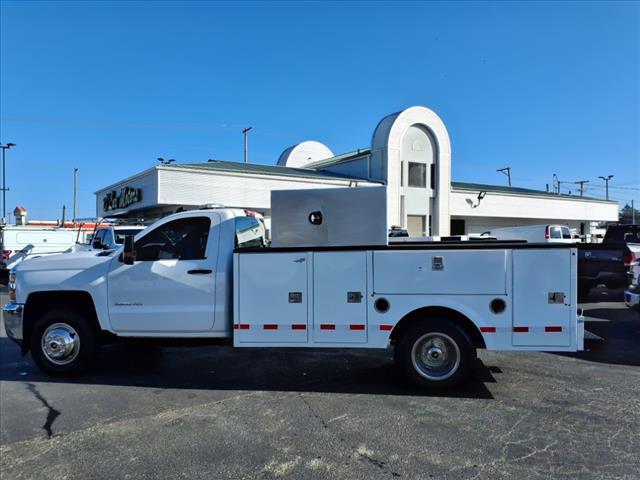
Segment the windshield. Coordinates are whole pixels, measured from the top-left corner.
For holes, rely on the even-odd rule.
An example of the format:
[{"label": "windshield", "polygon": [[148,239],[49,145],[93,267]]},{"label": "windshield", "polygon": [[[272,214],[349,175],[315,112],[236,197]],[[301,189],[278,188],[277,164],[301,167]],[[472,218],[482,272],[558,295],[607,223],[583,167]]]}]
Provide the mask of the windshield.
[{"label": "windshield", "polygon": [[115,233],[115,243],[120,245],[124,243],[126,237],[134,236],[145,228],[132,228],[130,229],[119,229],[113,233]]}]

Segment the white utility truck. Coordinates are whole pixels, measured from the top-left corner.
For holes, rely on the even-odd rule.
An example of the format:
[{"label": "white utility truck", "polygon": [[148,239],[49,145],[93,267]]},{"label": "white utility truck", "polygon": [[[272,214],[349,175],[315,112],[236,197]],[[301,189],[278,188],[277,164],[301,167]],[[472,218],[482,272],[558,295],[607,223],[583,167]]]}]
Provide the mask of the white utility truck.
[{"label": "white utility truck", "polygon": [[444,388],[463,382],[471,372],[478,349],[522,351],[574,351],[583,349],[584,326],[576,304],[576,249],[567,244],[532,244],[491,240],[388,245],[386,217],[385,187],[299,191],[272,192],[272,246],[264,247],[264,226],[244,210],[217,208],[182,212],[161,219],[113,252],[48,256],[21,263],[11,274],[9,288],[12,301],[3,308],[6,333],[21,345],[23,355],[30,351],[39,368],[53,375],[69,375],[89,367],[104,337],[232,338],[233,347],[394,348],[397,365],[408,379],[421,386]]}]

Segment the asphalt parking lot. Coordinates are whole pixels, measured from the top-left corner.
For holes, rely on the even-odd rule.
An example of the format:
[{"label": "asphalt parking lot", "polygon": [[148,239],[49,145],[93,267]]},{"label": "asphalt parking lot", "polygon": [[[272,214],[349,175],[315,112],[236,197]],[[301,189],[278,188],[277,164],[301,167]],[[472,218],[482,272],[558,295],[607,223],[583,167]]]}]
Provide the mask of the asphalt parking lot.
[{"label": "asphalt parking lot", "polygon": [[193,347],[165,348],[117,345],[104,349],[99,366],[91,375],[71,380],[55,380],[40,374],[29,357],[21,358],[17,347],[0,331],[0,479],[77,478],[238,478],[370,479],[379,478],[436,479],[562,478],[627,479],[640,478],[640,313],[628,310],[621,301],[621,291],[595,290],[585,308],[588,329],[605,340],[590,343],[590,350],[573,355],[480,352],[476,379],[463,389],[436,395],[413,390],[395,378],[390,354],[363,351],[235,350],[229,347]]}]

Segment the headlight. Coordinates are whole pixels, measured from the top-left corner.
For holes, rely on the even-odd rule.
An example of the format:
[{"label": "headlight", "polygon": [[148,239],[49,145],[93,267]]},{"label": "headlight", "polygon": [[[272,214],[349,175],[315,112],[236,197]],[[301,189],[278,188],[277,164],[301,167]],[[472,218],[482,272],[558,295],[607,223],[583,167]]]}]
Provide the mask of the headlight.
[{"label": "headlight", "polygon": [[9,295],[10,300],[15,301],[16,299],[16,274],[14,270],[12,270],[9,275],[8,283],[8,287]]}]

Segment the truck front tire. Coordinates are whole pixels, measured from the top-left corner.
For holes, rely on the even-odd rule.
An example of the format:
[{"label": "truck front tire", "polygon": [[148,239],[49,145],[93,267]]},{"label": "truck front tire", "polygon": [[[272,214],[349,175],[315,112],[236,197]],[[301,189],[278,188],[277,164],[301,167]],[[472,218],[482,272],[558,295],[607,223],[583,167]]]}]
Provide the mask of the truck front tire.
[{"label": "truck front tire", "polygon": [[93,363],[99,346],[98,335],[91,323],[82,315],[71,310],[60,309],[48,312],[35,322],[30,339],[30,349],[32,357],[40,369],[51,375],[58,376],[69,376],[83,372]]},{"label": "truck front tire", "polygon": [[444,389],[453,387],[462,383],[467,379],[473,368],[476,358],[475,348],[464,330],[460,326],[449,320],[426,320],[417,322],[409,327],[401,334],[395,347],[395,356],[396,364],[407,379],[417,387],[432,389]]}]

